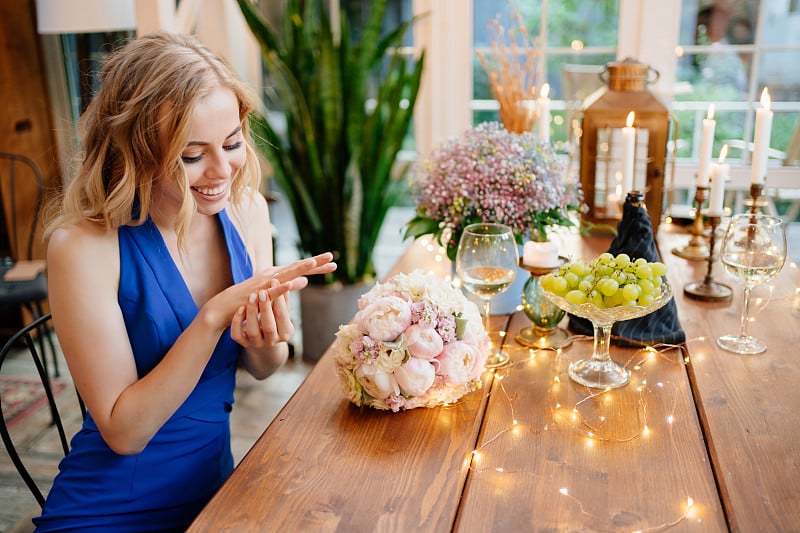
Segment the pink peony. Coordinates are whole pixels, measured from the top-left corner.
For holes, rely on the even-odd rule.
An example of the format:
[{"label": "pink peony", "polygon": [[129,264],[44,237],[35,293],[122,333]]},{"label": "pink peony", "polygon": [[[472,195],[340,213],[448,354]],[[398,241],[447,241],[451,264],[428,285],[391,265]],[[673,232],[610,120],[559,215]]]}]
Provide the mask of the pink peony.
[{"label": "pink peony", "polygon": [[418,396],[423,394],[430,388],[434,381],[435,377],[435,371],[433,365],[427,360],[414,357],[410,357],[406,363],[398,367],[394,371],[394,376],[403,394],[410,396]]},{"label": "pink peony", "polygon": [[[397,412],[418,407],[432,407],[451,403],[465,394],[479,389],[482,384],[480,377],[485,361],[488,341],[477,306],[447,280],[415,270],[409,274],[398,274],[386,283],[378,284],[359,299],[359,310],[350,324],[340,327],[334,344],[336,365],[348,399],[356,405]],[[459,323],[458,340],[456,334],[456,315]]]},{"label": "pink peony", "polygon": [[442,353],[438,358],[440,364],[438,372],[444,379],[444,383],[448,385],[459,385],[477,377],[475,370],[480,356],[480,352],[476,346],[462,341],[455,341],[445,345]]},{"label": "pink peony", "polygon": [[433,327],[426,327],[415,324],[406,329],[405,336],[407,345],[407,349],[411,356],[423,359],[432,359],[441,353],[444,345],[443,339]]},{"label": "pink peony", "polygon": [[381,400],[388,398],[391,394],[399,394],[399,386],[393,374],[381,371],[376,365],[364,364],[358,367],[355,371],[355,375],[361,385],[368,394],[374,398]]},{"label": "pink peony", "polygon": [[367,306],[356,313],[354,320],[358,327],[373,339],[379,341],[395,341],[411,323],[411,310],[409,302],[397,296],[388,296],[382,299],[370,302]]}]

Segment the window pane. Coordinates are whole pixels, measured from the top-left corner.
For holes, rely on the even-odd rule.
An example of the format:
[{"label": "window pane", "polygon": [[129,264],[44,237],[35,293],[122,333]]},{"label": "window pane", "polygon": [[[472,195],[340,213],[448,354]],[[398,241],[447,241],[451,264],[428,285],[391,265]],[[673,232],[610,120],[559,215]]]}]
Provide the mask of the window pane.
[{"label": "window pane", "polygon": [[[687,82],[690,90],[677,96],[676,114],[681,122],[681,138],[686,139],[678,149],[678,155],[692,155],[702,114],[698,113],[701,102],[713,102],[717,109],[717,144],[728,139],[732,142],[730,157],[749,161],[748,141],[752,139],[753,110],[764,87],[768,87],[774,113],[770,147],[781,152],[792,151],[792,139],[800,135],[797,117],[800,112],[800,70],[791,67],[800,63],[800,15],[797,11],[797,3],[788,0],[714,1],[682,0],[682,17],[679,43],[687,50],[678,59],[678,82]],[[788,159],[795,159],[794,154],[788,154]],[[715,154],[720,148],[715,144]]]},{"label": "window pane", "polygon": [[[564,0],[548,2],[547,22],[548,46],[561,47],[569,47],[578,39],[585,47],[594,46],[616,46],[619,14],[619,0]],[[538,25],[540,19],[541,1],[525,3],[527,13],[522,14],[528,21],[528,17]]]},{"label": "window pane", "polygon": [[739,45],[753,44],[760,0],[723,2],[713,2],[693,0],[683,0],[679,43],[683,45],[708,44],[720,42]]},{"label": "window pane", "polygon": [[710,51],[684,55],[678,58],[678,66],[676,78],[678,82],[687,82],[691,88],[690,92],[678,95],[677,100],[690,100],[708,102],[720,102],[729,101],[740,102],[747,101],[752,53],[739,53],[727,47],[717,45],[709,47]]},{"label": "window pane", "polygon": [[[619,0],[566,0],[547,2],[547,16],[542,12],[543,0],[521,1],[497,0],[474,2],[474,46],[477,54],[483,54],[491,71],[497,72],[501,79],[495,82],[506,88],[517,87],[519,93],[534,97],[546,81],[550,86],[549,97],[553,99],[551,139],[557,142],[568,138],[568,112],[573,108],[572,101],[582,99],[603,83],[591,68],[577,74],[565,74],[563,69],[565,65],[602,68],[616,57],[617,32],[619,13]],[[473,123],[499,119],[498,104],[486,71],[486,64],[476,57],[473,61],[474,82],[473,93]],[[529,69],[523,83],[510,84],[511,72],[496,68],[498,56],[506,61],[510,68]],[[547,46],[541,46],[541,29],[546,23]]]}]

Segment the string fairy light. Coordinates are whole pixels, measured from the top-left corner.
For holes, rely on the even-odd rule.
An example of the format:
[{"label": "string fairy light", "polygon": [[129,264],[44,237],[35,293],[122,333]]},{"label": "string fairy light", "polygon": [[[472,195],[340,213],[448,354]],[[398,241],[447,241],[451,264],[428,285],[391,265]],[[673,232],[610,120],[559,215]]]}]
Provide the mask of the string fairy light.
[{"label": "string fairy light", "polygon": [[[676,421],[675,408],[679,396],[678,385],[662,379],[650,386],[646,374],[647,368],[659,362],[675,365],[687,365],[689,361],[688,352],[685,345],[660,344],[635,350],[627,363],[628,368],[636,367],[636,371],[632,379],[637,398],[635,402],[637,416],[630,418],[630,412],[624,412],[630,401],[617,401],[620,396],[618,390],[608,389],[595,390],[586,388],[581,397],[575,399],[571,406],[563,403],[564,395],[560,386],[570,359],[559,350],[550,359],[555,374],[546,381],[550,384],[545,393],[551,404],[550,416],[541,425],[541,431],[564,430],[575,431],[582,435],[585,449],[592,449],[600,443],[623,443],[651,438],[655,430],[647,421],[648,398],[655,394],[673,393],[672,399],[673,409],[663,420],[670,432]],[[536,352],[502,367],[490,370],[491,383],[486,383],[491,395],[500,394],[509,409],[509,424],[492,435],[484,435],[480,443],[469,455],[469,470],[475,473],[490,471],[497,475],[523,475],[535,477],[545,482],[554,482],[552,476],[545,476],[523,468],[511,468],[507,465],[492,464],[490,450],[494,446],[503,446],[505,441],[500,439],[509,432],[517,439],[527,434],[537,435],[538,431],[518,416],[515,410],[515,399],[506,388],[506,382],[519,365],[526,365],[531,369],[530,358],[536,358]],[[674,526],[689,518],[696,518],[702,521],[693,499],[682,496],[680,502],[681,514],[675,520],[640,530],[644,532],[660,531]],[[587,511],[582,501],[571,494],[565,485],[557,489],[561,494],[571,500],[581,512],[594,520],[603,518]],[[627,431],[614,430],[613,424],[623,418],[633,419],[634,429]],[[593,340],[593,336],[575,336],[574,341]],[[601,409],[611,409],[607,414]],[[590,420],[586,413],[593,414]]]}]

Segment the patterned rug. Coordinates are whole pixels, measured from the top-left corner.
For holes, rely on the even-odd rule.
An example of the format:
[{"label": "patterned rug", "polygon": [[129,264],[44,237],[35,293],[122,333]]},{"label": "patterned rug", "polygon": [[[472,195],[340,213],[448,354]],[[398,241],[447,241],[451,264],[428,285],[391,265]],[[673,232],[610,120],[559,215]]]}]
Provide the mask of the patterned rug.
[{"label": "patterned rug", "polygon": [[[0,376],[0,402],[7,426],[12,427],[37,409],[46,405],[47,399],[41,381],[37,378],[32,378],[13,376]],[[51,380],[54,396],[65,388],[66,384],[63,379],[55,378]]]}]

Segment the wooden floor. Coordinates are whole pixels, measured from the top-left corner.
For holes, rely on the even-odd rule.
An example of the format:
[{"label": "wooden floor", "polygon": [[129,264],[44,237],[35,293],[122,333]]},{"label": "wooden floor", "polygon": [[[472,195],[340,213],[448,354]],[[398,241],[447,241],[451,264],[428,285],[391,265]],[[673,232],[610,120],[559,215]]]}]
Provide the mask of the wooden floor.
[{"label": "wooden floor", "polygon": [[[235,406],[231,416],[234,458],[237,463],[302,382],[312,367],[301,360],[302,344],[299,334],[294,341],[297,352],[292,360],[271,377],[259,382],[241,372],[235,393]],[[31,531],[30,517],[37,513],[38,507],[16,472],[7,455],[2,452],[0,461],[0,531]],[[49,428],[47,414],[43,409],[27,417],[24,422],[13,428],[17,438],[24,442],[25,453],[38,478],[46,482],[54,477],[60,452],[57,448],[56,437]],[[412,217],[410,209],[398,208],[389,212],[376,252],[376,267],[379,277],[385,275],[405,248],[401,235],[402,225]],[[293,260],[297,235],[285,206],[278,202],[272,206],[273,224],[280,229],[277,238],[276,262],[283,263]],[[800,263],[800,223],[793,223],[789,228],[790,254],[795,262]],[[71,388],[59,394],[59,400],[74,406],[68,417],[72,424],[72,432],[77,428],[80,419]],[[29,372],[21,362],[3,370],[21,374]]]}]

